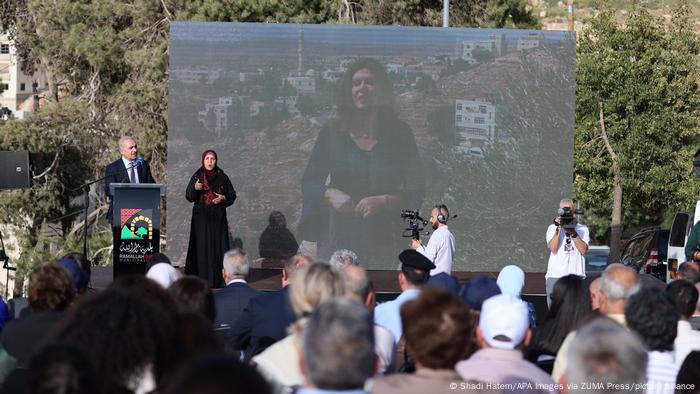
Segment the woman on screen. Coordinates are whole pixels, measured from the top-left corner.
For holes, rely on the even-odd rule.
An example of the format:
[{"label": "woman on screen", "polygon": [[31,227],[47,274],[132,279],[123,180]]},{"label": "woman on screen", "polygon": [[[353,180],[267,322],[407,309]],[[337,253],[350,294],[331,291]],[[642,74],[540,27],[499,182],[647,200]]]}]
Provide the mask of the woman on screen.
[{"label": "woman on screen", "polygon": [[217,165],[217,153],[212,150],[207,150],[202,155],[202,166],[195,172],[190,180],[186,190],[186,199],[194,204],[192,214],[190,236],[186,262],[185,273],[198,276],[205,280],[212,287],[223,287],[222,266],[223,254],[230,249],[229,233],[225,207],[231,206],[236,198],[236,193],[228,177]]},{"label": "woman on screen", "polygon": [[407,241],[401,238],[403,225],[399,210],[420,208],[424,192],[423,170],[413,135],[408,125],[399,119],[393,104],[392,86],[384,67],[374,59],[365,58],[358,60],[348,68],[340,87],[335,116],[322,127],[317,138],[302,181],[303,204],[300,231],[304,240],[317,242],[318,258],[327,259],[333,251],[343,248],[355,251],[365,267],[373,268],[394,268],[396,257]]}]

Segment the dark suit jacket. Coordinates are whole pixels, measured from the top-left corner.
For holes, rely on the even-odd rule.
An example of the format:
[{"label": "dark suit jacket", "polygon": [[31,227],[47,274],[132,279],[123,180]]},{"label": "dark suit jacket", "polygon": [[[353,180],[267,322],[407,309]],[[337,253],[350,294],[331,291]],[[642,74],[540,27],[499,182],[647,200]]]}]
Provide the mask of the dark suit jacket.
[{"label": "dark suit jacket", "polygon": [[[120,158],[106,166],[105,171],[105,175],[106,177],[104,182],[105,188],[105,196],[108,196],[110,200],[108,215],[109,222],[112,223],[113,207],[113,202],[109,190],[109,185],[112,183],[130,183],[128,172],[121,157]],[[156,183],[151,173],[149,164],[146,161],[143,165],[136,167],[139,183]]]},{"label": "dark suit jacket", "polygon": [[287,287],[279,291],[265,292],[251,299],[235,325],[229,333],[228,344],[231,348],[245,351],[244,356],[245,363],[271,345],[287,336],[287,327],[296,320],[289,298]]},{"label": "dark suit jacket", "polygon": [[216,318],[215,323],[218,327],[224,324],[233,327],[243,312],[244,308],[248,305],[250,299],[258,295],[260,292],[243,283],[237,282],[228,285],[214,293],[216,312]]}]

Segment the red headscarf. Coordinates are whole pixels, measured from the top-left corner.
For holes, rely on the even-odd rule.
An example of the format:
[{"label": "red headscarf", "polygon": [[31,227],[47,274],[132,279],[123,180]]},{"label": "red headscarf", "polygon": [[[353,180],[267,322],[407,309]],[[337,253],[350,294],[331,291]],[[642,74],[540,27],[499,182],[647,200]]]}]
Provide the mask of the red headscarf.
[{"label": "red headscarf", "polygon": [[[200,181],[203,185],[203,189],[205,192],[202,198],[205,205],[211,205],[213,200],[218,196],[214,192],[221,193],[220,186],[216,187],[217,190],[212,190],[210,184],[214,183],[215,178],[218,171],[218,157],[215,151],[210,149],[203,152],[202,154],[201,161],[202,165],[201,170],[204,175]],[[211,170],[207,170],[204,165],[204,159],[208,154],[212,154],[217,161],[217,165]]]}]

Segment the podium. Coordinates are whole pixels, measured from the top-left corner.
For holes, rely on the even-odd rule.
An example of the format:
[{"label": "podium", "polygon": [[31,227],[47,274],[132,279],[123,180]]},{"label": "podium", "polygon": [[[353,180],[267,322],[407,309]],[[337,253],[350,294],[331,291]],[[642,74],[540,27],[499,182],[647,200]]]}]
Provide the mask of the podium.
[{"label": "podium", "polygon": [[113,240],[113,269],[114,277],[127,274],[144,274],[146,270],[146,262],[151,258],[153,254],[159,252],[161,196],[165,195],[165,184],[148,184],[110,183],[109,188],[113,203],[113,220],[112,224]]}]

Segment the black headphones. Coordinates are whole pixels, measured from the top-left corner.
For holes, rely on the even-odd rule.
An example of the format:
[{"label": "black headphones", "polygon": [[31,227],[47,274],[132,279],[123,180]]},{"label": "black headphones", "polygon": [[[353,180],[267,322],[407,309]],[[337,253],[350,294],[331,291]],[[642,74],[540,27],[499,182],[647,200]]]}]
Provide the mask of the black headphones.
[{"label": "black headphones", "polygon": [[438,212],[436,218],[438,222],[444,224],[447,222],[447,218],[442,212],[443,208],[447,213],[448,211],[447,207],[443,204],[436,204],[434,208],[438,209]]}]

